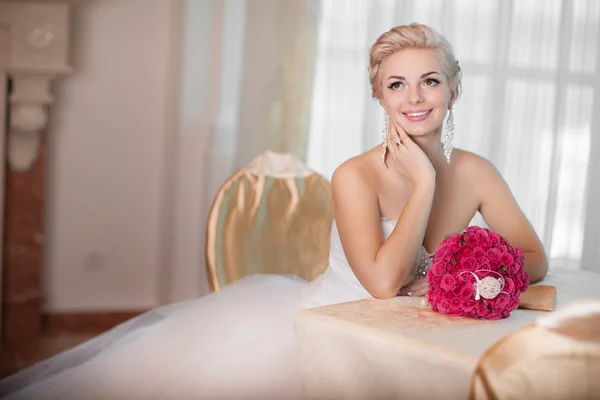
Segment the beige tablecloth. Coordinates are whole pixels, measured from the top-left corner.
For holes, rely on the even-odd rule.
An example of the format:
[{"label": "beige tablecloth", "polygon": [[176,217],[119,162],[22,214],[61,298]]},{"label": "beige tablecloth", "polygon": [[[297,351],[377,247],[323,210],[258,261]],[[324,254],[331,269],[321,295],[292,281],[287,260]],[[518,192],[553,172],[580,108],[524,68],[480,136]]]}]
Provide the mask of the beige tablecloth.
[{"label": "beige tablecloth", "polygon": [[[314,399],[467,399],[472,373],[481,354],[504,335],[549,314],[546,312],[517,309],[509,318],[497,321],[486,321],[448,316],[434,312],[422,304],[421,298],[399,297],[384,301],[372,299],[317,308],[299,312],[295,319],[302,373],[307,397]],[[550,272],[542,284],[557,286],[557,308],[574,301],[586,299],[600,299],[600,274],[576,270],[557,269]]]}]

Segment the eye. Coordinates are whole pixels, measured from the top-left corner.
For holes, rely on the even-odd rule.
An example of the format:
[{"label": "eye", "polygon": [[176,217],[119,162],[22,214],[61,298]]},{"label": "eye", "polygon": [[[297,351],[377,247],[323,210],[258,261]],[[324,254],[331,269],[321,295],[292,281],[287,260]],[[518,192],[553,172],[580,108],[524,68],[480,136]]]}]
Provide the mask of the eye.
[{"label": "eye", "polygon": [[393,90],[397,90],[398,89],[403,85],[402,82],[398,81],[392,83],[387,87]]},{"label": "eye", "polygon": [[428,78],[424,81],[424,85],[427,86],[437,86],[435,85],[439,84],[439,80],[438,80],[434,78]]}]

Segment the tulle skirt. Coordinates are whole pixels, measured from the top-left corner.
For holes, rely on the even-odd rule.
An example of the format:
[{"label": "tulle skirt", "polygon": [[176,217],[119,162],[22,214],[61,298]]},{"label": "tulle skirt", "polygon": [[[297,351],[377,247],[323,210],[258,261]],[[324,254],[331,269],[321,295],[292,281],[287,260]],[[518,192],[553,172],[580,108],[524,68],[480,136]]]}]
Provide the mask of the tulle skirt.
[{"label": "tulle skirt", "polygon": [[255,275],[242,279],[218,292],[197,299],[158,308],[122,324],[87,342],[0,381],[0,398],[15,399],[224,399],[294,399],[302,397],[301,380],[298,370],[293,317],[295,312],[303,307],[301,292],[310,284],[296,277],[272,275]]}]

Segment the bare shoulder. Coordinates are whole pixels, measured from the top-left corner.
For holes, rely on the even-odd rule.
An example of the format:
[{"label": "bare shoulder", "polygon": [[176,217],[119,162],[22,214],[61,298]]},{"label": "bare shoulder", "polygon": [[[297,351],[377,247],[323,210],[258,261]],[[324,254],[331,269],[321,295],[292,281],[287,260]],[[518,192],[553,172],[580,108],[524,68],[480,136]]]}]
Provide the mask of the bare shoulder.
[{"label": "bare shoulder", "polygon": [[346,161],[336,168],[332,176],[332,182],[331,180],[332,187],[342,187],[359,185],[363,188],[375,179],[375,172],[370,161],[366,155],[367,154],[362,154]]},{"label": "bare shoulder", "polygon": [[335,206],[345,202],[344,199],[377,204],[377,195],[374,187],[374,183],[377,179],[376,172],[370,159],[367,152],[346,161],[336,168],[331,178],[332,197],[335,215]]},{"label": "bare shoulder", "polygon": [[472,152],[460,149],[454,149],[452,156],[456,163],[456,169],[459,175],[467,178],[472,183],[476,183],[480,185],[486,182],[492,182],[502,180],[500,173],[494,165],[490,161],[483,157]]}]

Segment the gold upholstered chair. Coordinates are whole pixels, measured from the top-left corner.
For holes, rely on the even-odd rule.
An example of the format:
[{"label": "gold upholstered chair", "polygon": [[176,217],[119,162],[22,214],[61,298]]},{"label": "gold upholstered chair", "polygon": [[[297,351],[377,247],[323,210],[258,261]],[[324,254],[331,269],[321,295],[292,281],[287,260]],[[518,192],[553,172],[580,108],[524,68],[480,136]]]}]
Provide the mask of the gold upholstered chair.
[{"label": "gold upholstered chair", "polygon": [[310,281],[324,271],[328,263],[329,241],[332,219],[329,181],[308,168],[296,156],[266,151],[228,179],[217,192],[208,217],[206,241],[206,262],[209,285],[213,292],[246,276],[259,273],[292,274]]},{"label": "gold upholstered chair", "polygon": [[469,400],[516,399],[541,400],[566,399],[573,400],[600,399],[600,301],[591,301],[570,305],[535,323],[521,328],[503,337],[482,355],[473,375]]}]

